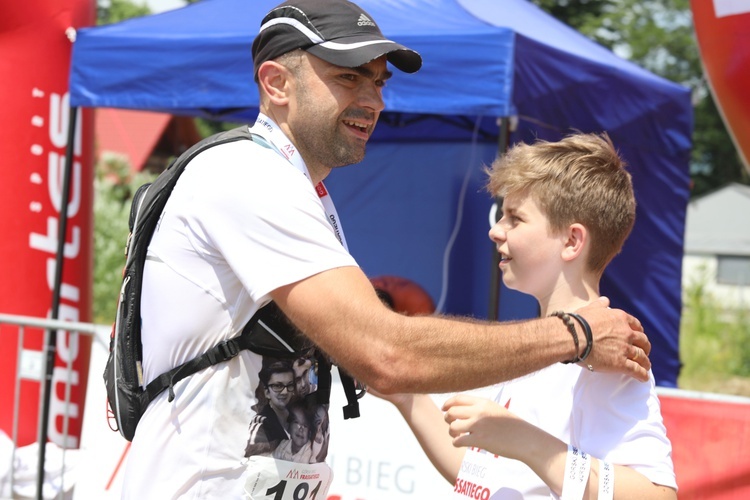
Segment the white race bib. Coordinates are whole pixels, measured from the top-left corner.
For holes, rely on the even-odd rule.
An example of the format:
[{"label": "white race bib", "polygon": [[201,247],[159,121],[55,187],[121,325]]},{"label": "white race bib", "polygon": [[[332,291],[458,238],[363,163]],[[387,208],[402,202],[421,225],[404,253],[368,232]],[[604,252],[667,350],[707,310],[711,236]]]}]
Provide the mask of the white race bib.
[{"label": "white race bib", "polygon": [[470,448],[466,451],[455,485],[453,499],[474,499],[487,500],[504,485],[502,468],[498,466],[499,457],[482,449]]},{"label": "white race bib", "polygon": [[270,457],[260,456],[253,456],[248,459],[245,486],[245,493],[250,500],[325,500],[332,481],[332,469],[325,463],[306,464],[274,459]]}]

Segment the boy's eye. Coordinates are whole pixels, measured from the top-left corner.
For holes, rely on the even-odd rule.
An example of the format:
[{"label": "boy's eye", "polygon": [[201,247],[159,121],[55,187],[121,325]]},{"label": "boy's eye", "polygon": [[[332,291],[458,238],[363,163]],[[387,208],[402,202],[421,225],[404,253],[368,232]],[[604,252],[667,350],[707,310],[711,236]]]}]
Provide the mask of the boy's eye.
[{"label": "boy's eye", "polygon": [[506,214],[501,218],[501,223],[504,223],[505,227],[512,228],[516,226],[523,221],[517,216],[512,214]]}]

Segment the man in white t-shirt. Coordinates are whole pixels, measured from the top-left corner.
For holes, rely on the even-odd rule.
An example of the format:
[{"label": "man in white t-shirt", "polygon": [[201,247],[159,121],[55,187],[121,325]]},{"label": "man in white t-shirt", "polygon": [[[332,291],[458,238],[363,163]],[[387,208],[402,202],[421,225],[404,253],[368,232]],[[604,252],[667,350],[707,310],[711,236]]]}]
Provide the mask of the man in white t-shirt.
[{"label": "man in white t-shirt", "polygon": [[[386,308],[348,250],[341,223],[322,181],[332,169],[362,161],[368,140],[383,109],[382,89],[391,74],[386,63],[411,74],[421,67],[420,55],[384,37],[372,18],[356,5],[344,0],[300,0],[282,3],[265,17],[252,48],[261,112],[251,129],[268,147],[253,141],[235,141],[206,149],[190,161],[173,191],[149,247],[142,293],[143,371],[146,382],[208,350],[221,341],[235,337],[262,306],[273,300],[306,336],[357,379],[382,392],[449,392],[484,386],[522,375],[579,355],[565,326],[556,317],[511,325],[435,316],[406,317]],[[173,402],[163,392],[149,405],[135,432],[124,480],[123,497],[140,499],[197,498],[324,498],[332,475],[324,462],[327,437],[318,436],[316,464],[274,459],[271,452],[245,455],[255,418],[269,402],[259,376],[276,361],[244,350],[237,356],[175,383]],[[594,331],[594,347],[587,361],[599,370],[626,374],[647,381],[650,345],[638,320],[600,300],[578,310]],[[281,381],[278,394],[295,391],[289,401],[308,400]],[[310,411],[321,423],[326,405],[313,405]],[[315,388],[313,368],[304,387]]]}]

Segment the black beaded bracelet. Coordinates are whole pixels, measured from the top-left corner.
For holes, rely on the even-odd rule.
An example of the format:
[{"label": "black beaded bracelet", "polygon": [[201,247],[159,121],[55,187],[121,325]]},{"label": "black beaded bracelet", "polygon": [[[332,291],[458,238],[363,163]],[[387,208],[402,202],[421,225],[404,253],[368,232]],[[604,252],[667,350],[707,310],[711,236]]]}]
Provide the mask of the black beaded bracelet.
[{"label": "black beaded bracelet", "polygon": [[562,311],[556,311],[549,315],[552,317],[557,317],[561,319],[572,336],[574,341],[575,347],[576,357],[570,360],[564,361],[562,362],[566,364],[579,362],[580,358],[578,357],[579,349],[579,342],[577,334],[574,323],[573,323],[569,314]]},{"label": "black beaded bracelet", "polygon": [[578,321],[584,331],[587,342],[586,348],[583,353],[579,358],[579,361],[584,361],[589,355],[593,347],[593,334],[589,324],[583,317],[575,313],[570,313],[568,314]]}]

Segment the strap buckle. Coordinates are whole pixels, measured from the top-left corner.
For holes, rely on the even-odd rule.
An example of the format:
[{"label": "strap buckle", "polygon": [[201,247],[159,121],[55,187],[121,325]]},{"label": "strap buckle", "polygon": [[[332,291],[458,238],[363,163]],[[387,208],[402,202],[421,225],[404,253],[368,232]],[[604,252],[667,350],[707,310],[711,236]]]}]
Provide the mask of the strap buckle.
[{"label": "strap buckle", "polygon": [[206,353],[212,365],[231,359],[237,355],[240,351],[238,344],[235,339],[229,339],[218,344],[211,350]]}]

